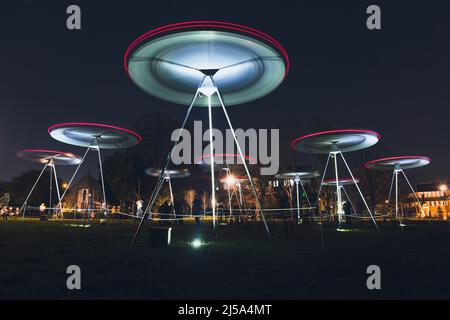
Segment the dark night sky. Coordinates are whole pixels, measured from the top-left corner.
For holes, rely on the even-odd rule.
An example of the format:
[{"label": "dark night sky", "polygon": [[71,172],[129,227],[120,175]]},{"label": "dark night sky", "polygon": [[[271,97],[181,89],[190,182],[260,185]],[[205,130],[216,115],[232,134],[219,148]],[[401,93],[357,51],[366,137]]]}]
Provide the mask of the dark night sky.
[{"label": "dark night sky", "polygon": [[[0,4],[0,137],[0,179],[8,179],[19,172],[39,166],[17,159],[15,152],[24,148],[53,148],[82,153],[81,149],[52,141],[46,130],[49,125],[65,121],[91,121],[131,127],[138,115],[155,112],[177,114],[185,113],[184,107],[160,101],[142,92],[126,77],[122,64],[123,54],[130,42],[146,31],[168,23],[201,19],[230,21],[254,27],[271,35],[284,45],[292,61],[292,69],[285,82],[272,94],[251,103],[229,108],[235,127],[275,128],[284,121],[299,123],[295,135],[308,134],[308,125],[316,119],[324,119],[336,128],[368,128],[382,133],[382,141],[393,153],[385,155],[427,155],[434,159],[431,166],[410,172],[417,179],[428,180],[450,178],[448,162],[450,155],[450,1],[444,1],[229,1],[36,1],[8,0]],[[365,25],[366,11],[368,4],[379,4],[382,10],[382,31],[368,31]],[[71,4],[79,4],[82,11],[82,31],[66,30],[66,7]]]}]

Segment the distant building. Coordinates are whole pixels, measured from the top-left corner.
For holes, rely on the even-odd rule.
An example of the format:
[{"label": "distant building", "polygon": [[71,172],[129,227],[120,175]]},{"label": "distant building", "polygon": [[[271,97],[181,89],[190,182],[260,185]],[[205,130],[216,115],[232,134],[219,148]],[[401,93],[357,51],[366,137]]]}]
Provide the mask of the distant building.
[{"label": "distant building", "polygon": [[417,185],[415,196],[420,200],[423,210],[423,214],[413,194],[409,194],[403,206],[406,211],[414,211],[418,218],[430,218],[447,220],[450,213],[450,191],[448,187],[450,183],[450,180],[445,183],[422,183]]},{"label": "distant building", "polygon": [[69,209],[78,209],[83,210],[89,208],[93,209],[97,209],[101,208],[102,198],[102,189],[100,184],[98,180],[94,178],[89,173],[71,185],[63,201],[63,207]]}]

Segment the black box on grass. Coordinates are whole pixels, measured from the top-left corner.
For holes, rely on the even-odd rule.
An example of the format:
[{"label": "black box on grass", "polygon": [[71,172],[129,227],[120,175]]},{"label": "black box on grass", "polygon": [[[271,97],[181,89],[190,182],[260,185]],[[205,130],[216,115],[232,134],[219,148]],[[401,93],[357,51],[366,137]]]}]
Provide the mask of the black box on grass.
[{"label": "black box on grass", "polygon": [[150,246],[155,247],[166,247],[170,245],[171,241],[171,239],[172,227],[150,227],[149,230],[149,235],[148,242]]}]

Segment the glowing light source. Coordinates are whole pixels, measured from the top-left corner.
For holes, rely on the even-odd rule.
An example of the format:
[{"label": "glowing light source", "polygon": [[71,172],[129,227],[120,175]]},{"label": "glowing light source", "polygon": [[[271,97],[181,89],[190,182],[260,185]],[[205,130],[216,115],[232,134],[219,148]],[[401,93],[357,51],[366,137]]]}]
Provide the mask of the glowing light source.
[{"label": "glowing light source", "polygon": [[236,183],[236,179],[234,175],[228,175],[225,180],[225,182],[228,186],[232,186]]},{"label": "glowing light source", "polygon": [[200,240],[202,239],[197,239],[199,238],[195,239],[191,242],[191,246],[194,248],[200,248],[204,243]]},{"label": "glowing light source", "polygon": [[443,192],[447,191],[448,190],[448,186],[446,184],[442,184],[439,186],[439,190]]},{"label": "glowing light source", "polygon": [[92,225],[86,224],[87,225],[79,224],[65,224],[65,226],[74,227],[83,228],[87,228],[91,226]]},{"label": "glowing light source", "polygon": [[337,231],[340,232],[351,232],[354,230],[350,229],[337,228]]}]

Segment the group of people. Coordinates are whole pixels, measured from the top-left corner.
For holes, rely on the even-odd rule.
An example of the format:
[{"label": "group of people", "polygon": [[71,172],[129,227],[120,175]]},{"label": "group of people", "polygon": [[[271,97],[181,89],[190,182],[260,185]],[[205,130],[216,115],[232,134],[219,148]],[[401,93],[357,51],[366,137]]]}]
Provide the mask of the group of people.
[{"label": "group of people", "polygon": [[18,207],[14,209],[13,207],[3,206],[0,210],[0,214],[2,218],[2,220],[8,220],[8,218],[14,216],[18,216],[19,214],[20,209]]}]

